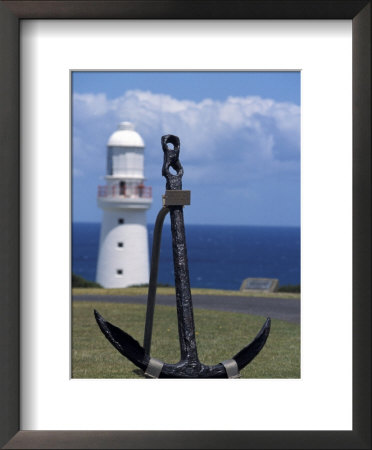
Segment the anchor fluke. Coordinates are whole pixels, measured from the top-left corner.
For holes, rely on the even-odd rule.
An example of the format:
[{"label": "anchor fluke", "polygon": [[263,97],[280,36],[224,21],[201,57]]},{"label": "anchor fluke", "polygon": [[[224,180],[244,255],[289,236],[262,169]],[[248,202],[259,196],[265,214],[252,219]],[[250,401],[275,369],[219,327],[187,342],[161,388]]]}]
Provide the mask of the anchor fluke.
[{"label": "anchor fluke", "polygon": [[144,348],[132,337],[124,331],[107,321],[95,310],[94,311],[95,318],[102,332],[108,340],[121,354],[127,358],[138,367],[143,370],[145,370],[149,362],[149,357],[145,353]]},{"label": "anchor fluke", "polygon": [[243,369],[247,365],[256,357],[261,350],[265,344],[270,332],[271,323],[271,319],[268,317],[260,331],[252,342],[236,354],[233,358],[236,362],[238,366],[239,371]]}]

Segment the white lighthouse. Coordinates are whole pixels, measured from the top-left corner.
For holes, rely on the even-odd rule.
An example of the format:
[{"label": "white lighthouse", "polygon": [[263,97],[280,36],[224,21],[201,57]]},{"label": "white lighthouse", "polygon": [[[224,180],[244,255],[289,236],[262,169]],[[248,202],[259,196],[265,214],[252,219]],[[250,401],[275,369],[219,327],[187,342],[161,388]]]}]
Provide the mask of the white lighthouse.
[{"label": "white lighthouse", "polygon": [[107,154],[106,185],[98,187],[97,204],[103,211],[97,269],[96,281],[106,288],[116,288],[148,283],[149,279],[149,265],[148,236],[146,222],[146,212],[152,204],[152,198],[151,187],[144,187],[144,142],[140,135],[135,131],[132,122],[122,122],[110,137],[107,144]]}]

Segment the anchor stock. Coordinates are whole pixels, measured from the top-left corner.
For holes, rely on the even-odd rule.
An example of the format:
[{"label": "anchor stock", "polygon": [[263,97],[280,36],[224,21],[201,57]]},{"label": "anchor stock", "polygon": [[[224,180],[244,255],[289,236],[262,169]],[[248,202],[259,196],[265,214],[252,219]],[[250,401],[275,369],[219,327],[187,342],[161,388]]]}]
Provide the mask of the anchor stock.
[{"label": "anchor stock", "polygon": [[[183,168],[179,160],[180,144],[179,137],[172,135],[162,136],[161,142],[164,155],[162,174],[166,179],[166,193],[164,197],[165,205],[158,215],[157,242],[153,247],[152,264],[150,278],[144,344],[144,348],[129,335],[119,328],[106,321],[96,310],[94,312],[97,323],[105,336],[118,351],[145,372],[147,376],[154,378],[238,378],[241,370],[254,359],[264,346],[269,335],[271,322],[269,317],[254,340],[232,358],[212,366],[205,365],[199,361],[196,343],[192,299],[190,285],[183,211],[183,204],[189,204],[189,191],[182,191],[182,184]],[[178,322],[178,329],[181,358],[177,364],[170,364],[164,363],[149,355],[151,342],[152,323],[156,292],[157,262],[160,241],[161,227],[168,210],[170,214],[176,294],[176,302]],[[170,168],[174,170],[175,174],[171,173]],[[168,144],[174,145],[170,149]]]}]

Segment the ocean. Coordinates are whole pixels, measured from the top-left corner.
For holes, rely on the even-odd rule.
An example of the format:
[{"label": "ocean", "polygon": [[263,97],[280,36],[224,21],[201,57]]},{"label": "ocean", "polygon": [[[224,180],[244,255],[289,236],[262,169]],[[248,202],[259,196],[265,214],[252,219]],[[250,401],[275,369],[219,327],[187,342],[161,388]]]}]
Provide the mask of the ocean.
[{"label": "ocean", "polygon": [[[279,286],[300,284],[300,227],[294,227],[226,226],[222,225],[186,225],[186,240],[188,256],[191,287],[209,288],[238,290],[243,280],[248,277],[279,278]],[[88,280],[95,281],[100,229],[100,223],[72,223],[72,272]],[[158,283],[174,285],[174,276],[170,225],[165,223],[163,229],[159,264]],[[151,252],[154,225],[148,225],[150,256]]]}]

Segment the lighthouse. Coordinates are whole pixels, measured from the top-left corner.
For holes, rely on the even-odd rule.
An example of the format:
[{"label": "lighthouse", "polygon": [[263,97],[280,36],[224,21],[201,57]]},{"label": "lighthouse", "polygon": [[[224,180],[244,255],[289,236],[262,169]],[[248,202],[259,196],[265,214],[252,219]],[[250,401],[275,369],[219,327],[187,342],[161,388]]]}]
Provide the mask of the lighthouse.
[{"label": "lighthouse", "polygon": [[144,186],[144,141],[130,122],[122,122],[108,140],[107,149],[106,184],[98,187],[97,204],[103,211],[97,268],[96,281],[105,288],[122,288],[128,286],[149,283],[149,265],[148,236],[146,222],[146,212],[152,204],[152,196],[151,187]]}]

